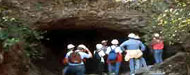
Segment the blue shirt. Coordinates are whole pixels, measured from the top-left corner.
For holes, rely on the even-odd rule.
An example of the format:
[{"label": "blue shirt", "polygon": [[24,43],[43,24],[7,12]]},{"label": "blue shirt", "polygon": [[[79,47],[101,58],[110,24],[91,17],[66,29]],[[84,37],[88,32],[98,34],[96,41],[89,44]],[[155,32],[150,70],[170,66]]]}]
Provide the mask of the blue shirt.
[{"label": "blue shirt", "polygon": [[[145,45],[141,41],[138,40],[135,40],[135,39],[130,39],[122,43],[120,46],[122,50],[126,50],[124,49],[125,46],[127,48],[127,50],[136,50],[139,49],[143,51],[145,50]],[[141,48],[141,49],[140,49]]]}]

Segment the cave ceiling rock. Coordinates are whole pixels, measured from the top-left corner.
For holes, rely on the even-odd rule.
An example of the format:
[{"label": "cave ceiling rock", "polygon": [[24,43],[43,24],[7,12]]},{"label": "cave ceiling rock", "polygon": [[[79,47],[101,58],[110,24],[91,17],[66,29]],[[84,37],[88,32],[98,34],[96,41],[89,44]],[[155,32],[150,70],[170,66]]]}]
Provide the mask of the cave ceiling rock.
[{"label": "cave ceiling rock", "polygon": [[[141,28],[146,26],[146,19],[147,15],[136,10],[132,10],[127,8],[128,5],[126,4],[119,3],[113,2],[109,0],[98,0],[94,1],[88,0],[82,0],[79,2],[73,2],[69,0],[63,0],[60,4],[59,0],[53,1],[55,0],[30,0],[32,1],[24,0],[7,0],[9,1],[4,1],[4,3],[6,2],[10,4],[14,7],[14,11],[16,11],[19,13],[16,16],[23,19],[28,20],[32,25],[36,25],[36,27],[43,28],[50,28],[54,29],[59,28],[68,28],[72,26],[87,26],[92,28],[95,27],[103,27],[112,28],[123,31],[135,30],[137,31]],[[58,23],[55,22],[60,22]]]}]

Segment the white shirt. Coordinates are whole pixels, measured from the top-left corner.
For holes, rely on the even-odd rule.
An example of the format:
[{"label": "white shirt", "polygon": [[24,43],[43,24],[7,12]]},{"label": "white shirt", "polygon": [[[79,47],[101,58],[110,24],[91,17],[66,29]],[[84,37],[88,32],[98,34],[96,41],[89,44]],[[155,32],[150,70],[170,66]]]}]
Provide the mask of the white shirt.
[{"label": "white shirt", "polygon": [[106,54],[109,54],[111,50],[115,50],[116,53],[122,53],[122,51],[120,47],[118,46],[112,45],[112,46],[107,48]]},{"label": "white shirt", "polygon": [[[103,62],[105,62],[103,56],[104,58],[105,54],[103,50],[100,50],[98,53],[98,54],[101,58],[101,62],[105,63]],[[94,55],[96,51],[95,49],[94,53]]]},{"label": "white shirt", "polygon": [[104,52],[105,53],[106,53],[108,46],[103,46],[102,49]]},{"label": "white shirt", "polygon": [[[90,55],[84,52],[82,52],[78,50],[77,50],[79,53],[81,57],[81,59],[88,58],[90,58]],[[70,51],[66,54],[65,58],[67,58],[68,60],[68,58],[73,51]],[[83,60],[80,64],[75,64],[69,63],[69,65],[79,65],[84,64]]]}]

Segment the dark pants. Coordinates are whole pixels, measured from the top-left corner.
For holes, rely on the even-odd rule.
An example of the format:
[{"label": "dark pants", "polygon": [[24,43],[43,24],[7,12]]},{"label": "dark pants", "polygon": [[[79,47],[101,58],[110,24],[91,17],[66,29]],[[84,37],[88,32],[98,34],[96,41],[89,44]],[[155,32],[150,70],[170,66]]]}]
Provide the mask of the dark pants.
[{"label": "dark pants", "polygon": [[104,63],[103,62],[99,62],[98,64],[98,68],[96,69],[98,69],[98,73],[99,75],[103,75],[104,67]]},{"label": "dark pants", "polygon": [[84,75],[85,73],[85,66],[83,65],[77,65],[73,66],[69,65],[66,72],[66,75]]}]

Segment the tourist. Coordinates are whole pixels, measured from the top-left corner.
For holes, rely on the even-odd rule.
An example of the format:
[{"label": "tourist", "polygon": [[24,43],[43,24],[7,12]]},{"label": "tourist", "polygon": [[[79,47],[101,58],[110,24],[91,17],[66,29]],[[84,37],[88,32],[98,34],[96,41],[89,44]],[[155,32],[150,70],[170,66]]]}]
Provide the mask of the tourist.
[{"label": "tourist", "polygon": [[85,73],[85,66],[83,60],[85,58],[92,58],[92,53],[90,51],[85,45],[82,44],[78,46],[77,49],[78,50],[74,50],[67,53],[65,59],[66,57],[67,64],[68,62],[68,67],[66,73],[66,75],[84,75]]},{"label": "tourist", "polygon": [[108,47],[108,43],[107,42],[109,41],[106,40],[102,40],[101,43],[103,45],[102,49],[104,52],[105,53]]},{"label": "tourist", "polygon": [[[123,51],[124,49],[126,53],[127,53],[125,57],[125,61],[129,61],[130,69],[130,75],[135,75],[135,67],[138,67],[136,66],[135,65],[135,60],[141,57],[142,55],[141,49],[140,51],[139,48],[140,46],[143,51],[145,48],[145,47],[142,43],[142,42],[135,39],[135,34],[133,33],[131,33],[128,35],[129,39],[129,40],[123,42],[120,46]],[[126,50],[125,48],[126,46]]]},{"label": "tourist", "polygon": [[[64,65],[66,65],[63,70],[62,74],[65,75],[68,68],[67,62],[65,57],[63,61]],[[75,46],[72,44],[68,44],[67,47],[67,51],[68,53],[74,50]]]},{"label": "tourist", "polygon": [[[102,40],[101,43],[103,45],[102,50],[104,51],[105,55],[108,47],[108,40]],[[106,64],[104,64],[104,72],[107,72],[108,70],[108,65]],[[104,56],[104,61],[107,61],[107,56],[108,55]]]},{"label": "tourist", "polygon": [[96,51],[95,49],[94,54],[95,62],[97,62],[97,68],[99,75],[103,75],[104,67],[105,62],[104,58],[105,54],[103,50],[102,49],[103,45],[101,44],[97,44],[96,47]]},{"label": "tourist", "polygon": [[122,59],[122,53],[121,55],[122,51],[119,46],[118,47],[119,41],[117,39],[113,39],[111,42],[112,45],[111,46],[107,48],[106,54],[108,55],[107,59],[108,67],[109,74],[115,73],[113,74],[118,75],[119,75],[119,70]]},{"label": "tourist", "polygon": [[162,63],[163,61],[162,57],[164,45],[164,43],[162,39],[158,33],[155,33],[153,36],[153,38],[151,44],[151,49],[153,50],[155,62],[158,64],[158,63]]},{"label": "tourist", "polygon": [[[137,68],[135,69],[138,69],[142,67],[145,67],[146,70],[148,70],[148,68],[145,60],[143,56],[139,58],[139,61],[136,61]],[[136,34],[135,39],[140,41],[140,37],[137,35]],[[142,52],[146,51],[145,50],[144,48],[144,50],[140,48],[138,49],[142,50]],[[143,43],[143,45],[144,45],[144,44]],[[144,54],[145,53],[143,53],[143,54]]]}]

